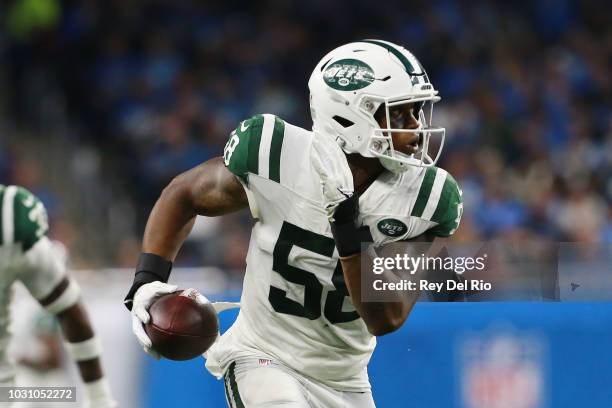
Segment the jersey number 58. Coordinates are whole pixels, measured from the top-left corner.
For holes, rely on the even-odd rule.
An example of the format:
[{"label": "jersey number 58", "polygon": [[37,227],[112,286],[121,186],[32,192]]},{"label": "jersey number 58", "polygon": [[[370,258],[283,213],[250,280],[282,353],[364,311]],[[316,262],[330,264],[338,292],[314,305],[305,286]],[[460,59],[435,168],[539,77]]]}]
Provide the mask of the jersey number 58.
[{"label": "jersey number 58", "polygon": [[[278,273],[289,282],[304,286],[304,305],[287,297],[287,292],[274,286],[270,286],[269,301],[276,312],[307,318],[311,320],[315,320],[322,316],[321,301],[323,290],[323,286],[314,273],[292,266],[288,263],[290,251],[294,245],[321,255],[331,258],[336,245],[333,239],[301,228],[284,221],[273,252],[273,270]],[[323,312],[326,319],[333,324],[348,322],[358,319],[360,315],[355,311],[342,311],[344,299],[349,294],[344,281],[341,265],[337,261],[331,279],[335,289],[327,293]]]}]

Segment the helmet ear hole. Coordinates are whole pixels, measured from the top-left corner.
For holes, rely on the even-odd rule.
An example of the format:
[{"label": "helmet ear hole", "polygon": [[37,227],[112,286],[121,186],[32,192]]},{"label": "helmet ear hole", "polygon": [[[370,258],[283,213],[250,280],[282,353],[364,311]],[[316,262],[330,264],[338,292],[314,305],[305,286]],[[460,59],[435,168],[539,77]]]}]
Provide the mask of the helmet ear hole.
[{"label": "helmet ear hole", "polygon": [[333,116],[332,118],[343,127],[346,128],[351,126],[355,123],[343,117],[336,115],[337,116]]}]

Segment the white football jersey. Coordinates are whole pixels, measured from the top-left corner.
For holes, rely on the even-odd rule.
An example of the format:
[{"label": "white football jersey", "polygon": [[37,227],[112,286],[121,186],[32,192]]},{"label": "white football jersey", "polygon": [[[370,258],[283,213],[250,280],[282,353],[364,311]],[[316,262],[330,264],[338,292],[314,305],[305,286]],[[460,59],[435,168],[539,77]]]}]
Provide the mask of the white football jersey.
[{"label": "white football jersey", "polygon": [[[337,252],[324,208],[320,180],[312,161],[324,155],[334,142],[331,138],[294,126],[273,115],[265,114],[255,116],[245,121],[232,133],[224,151],[224,160],[228,169],[239,178],[245,189],[255,222],[250,241],[239,316],[232,326],[208,352],[207,368],[219,377],[233,360],[243,357],[271,357],[302,374],[338,390],[359,391],[370,389],[366,368],[376,342],[355,310],[345,284]],[[415,168],[401,174],[384,172],[360,197],[360,224],[366,226],[363,241],[370,240],[377,246],[418,236],[427,231],[439,236],[449,236],[457,229],[462,211],[461,193],[454,179],[443,168]]]},{"label": "white football jersey", "polygon": [[9,308],[11,301],[13,283],[20,280],[32,295],[39,300],[49,295],[65,276],[66,270],[63,255],[46,236],[48,227],[46,210],[41,202],[33,194],[21,187],[0,185],[0,384],[12,381],[13,370],[11,364],[7,360],[6,352],[10,337],[9,329],[10,317]]}]

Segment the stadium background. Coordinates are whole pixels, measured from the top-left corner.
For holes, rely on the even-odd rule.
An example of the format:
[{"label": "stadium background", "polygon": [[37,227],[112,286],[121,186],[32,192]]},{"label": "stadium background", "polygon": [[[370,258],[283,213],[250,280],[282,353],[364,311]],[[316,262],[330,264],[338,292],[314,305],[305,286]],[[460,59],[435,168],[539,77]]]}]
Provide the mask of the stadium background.
[{"label": "stadium background", "polygon": [[[148,213],[161,189],[174,175],[220,153],[228,134],[241,120],[255,113],[270,112],[298,125],[309,127],[307,79],[313,66],[324,53],[342,43],[362,38],[383,38],[405,45],[420,59],[444,99],[434,110],[434,121],[447,128],[447,142],[440,163],[457,178],[464,191],[465,211],[456,241],[547,239],[608,244],[612,241],[612,15],[601,1],[539,0],[519,3],[496,1],[337,2],[318,0],[297,3],[278,1],[261,2],[12,0],[0,3],[0,182],[22,184],[41,197],[50,212],[53,237],[66,243],[72,255],[72,265],[91,299],[94,323],[103,329],[111,373],[125,406],[167,406],[168,398],[195,398],[201,406],[215,406],[223,398],[220,385],[197,364],[155,363],[139,354],[120,300],[132,273],[102,268],[132,268],[139,251],[139,241]],[[402,332],[381,340],[372,368],[374,391],[380,406],[556,407],[581,405],[602,407],[612,399],[612,362],[602,346],[612,340],[610,304],[419,305]],[[211,297],[224,298],[239,293],[251,221],[246,211],[225,218],[200,220],[176,264],[188,268],[176,278],[196,285]],[[519,399],[497,406],[490,398],[501,400],[504,392]]]}]

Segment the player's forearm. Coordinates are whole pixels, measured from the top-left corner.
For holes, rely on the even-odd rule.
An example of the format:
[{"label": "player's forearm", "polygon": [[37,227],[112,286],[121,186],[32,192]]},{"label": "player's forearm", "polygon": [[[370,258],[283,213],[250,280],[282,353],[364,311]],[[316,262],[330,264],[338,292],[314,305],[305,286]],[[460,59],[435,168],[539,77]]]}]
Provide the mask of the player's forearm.
[{"label": "player's forearm", "polygon": [[[330,223],[331,229],[342,266],[345,282],[354,305],[371,334],[378,336],[397,330],[405,320],[414,302],[408,302],[398,297],[397,301],[383,302],[363,302],[361,294],[361,259],[369,256],[361,251],[360,235],[356,223],[358,212],[358,197],[354,195],[337,205],[333,218]],[[364,261],[371,262],[367,257]]]},{"label": "player's forearm", "polygon": [[56,315],[65,339],[64,345],[68,355],[75,361],[84,384],[85,396],[92,406],[116,407],[109,384],[103,373],[101,361],[101,346],[94,332],[86,311],[80,299],[81,295],[78,285],[71,277],[65,277],[51,292],[39,300],[40,304],[49,312]]},{"label": "player's forearm", "polygon": [[[82,344],[94,338],[95,335],[92,328],[86,312],[80,301],[67,309],[57,315],[63,334],[68,344]],[[98,380],[103,377],[103,372],[99,357],[81,360],[77,358],[76,362],[82,380],[86,383]]]},{"label": "player's forearm", "polygon": [[143,239],[142,252],[139,257],[133,282],[123,302],[128,310],[132,309],[134,296],[141,286],[154,282],[168,282],[172,268],[172,264],[195,222],[196,211],[191,199],[185,173],[172,181],[163,191],[156,203],[148,219]]},{"label": "player's forearm", "polygon": [[65,346],[68,353],[76,363],[81,378],[84,384],[84,390],[85,398],[91,406],[117,407],[117,405],[113,398],[109,383],[104,374],[101,361],[101,347],[95,335],[85,309],[80,301],[57,314],[66,342]]},{"label": "player's forearm", "polygon": [[[366,324],[369,330],[373,335],[380,336],[395,331],[403,324],[419,296],[419,293],[413,293],[409,296],[401,296],[397,295],[395,300],[391,300],[386,302],[366,302],[362,301],[361,290],[361,267],[363,257],[367,257],[363,261],[372,263],[372,259],[362,252],[349,257],[341,258],[341,262],[345,281],[351,297],[354,306]],[[378,277],[388,282],[397,281],[400,279],[390,271],[386,271]]]}]

